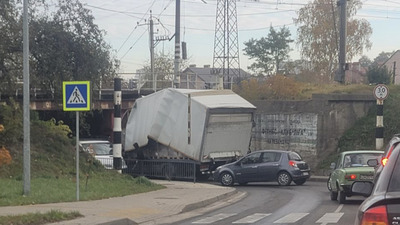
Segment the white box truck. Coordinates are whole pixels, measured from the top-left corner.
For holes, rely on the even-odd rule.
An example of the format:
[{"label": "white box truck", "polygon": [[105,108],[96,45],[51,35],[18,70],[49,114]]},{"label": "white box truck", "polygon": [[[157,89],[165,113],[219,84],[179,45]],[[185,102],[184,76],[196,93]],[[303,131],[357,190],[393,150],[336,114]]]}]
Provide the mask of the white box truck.
[{"label": "white box truck", "polygon": [[[230,90],[201,90],[169,88],[137,99],[129,114],[123,133],[123,155],[128,167],[128,171],[145,176],[160,176],[170,178],[187,177],[187,173],[191,174],[195,172],[198,179],[200,175],[206,177],[220,165],[230,162],[244,155],[248,152],[250,145],[254,114],[256,107]],[[193,166],[185,167],[188,163]]]}]

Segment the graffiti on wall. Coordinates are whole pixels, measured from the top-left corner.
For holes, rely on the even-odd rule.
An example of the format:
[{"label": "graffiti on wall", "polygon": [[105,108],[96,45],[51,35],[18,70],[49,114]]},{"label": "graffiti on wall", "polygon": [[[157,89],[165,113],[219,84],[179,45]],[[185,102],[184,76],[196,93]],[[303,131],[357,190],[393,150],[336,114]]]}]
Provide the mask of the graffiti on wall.
[{"label": "graffiti on wall", "polygon": [[317,135],[317,114],[309,113],[300,113],[298,114],[255,114],[255,121],[256,124],[253,135],[253,139],[255,143],[253,147],[259,149],[274,149],[293,150],[307,153],[312,155],[316,155]]}]

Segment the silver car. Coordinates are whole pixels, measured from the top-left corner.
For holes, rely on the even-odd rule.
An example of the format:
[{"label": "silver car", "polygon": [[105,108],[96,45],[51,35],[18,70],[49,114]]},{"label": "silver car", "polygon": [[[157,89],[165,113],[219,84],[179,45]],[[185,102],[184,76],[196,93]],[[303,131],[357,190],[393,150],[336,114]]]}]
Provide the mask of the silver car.
[{"label": "silver car", "polygon": [[235,183],[239,183],[240,185],[244,185],[250,182],[260,182],[277,181],[279,185],[285,186],[290,185],[292,181],[298,185],[303,185],[310,176],[310,169],[307,163],[304,162],[299,154],[293,151],[273,150],[260,150],[247,155],[235,162],[220,166],[215,171],[213,175],[215,180],[219,181],[224,186],[231,186]]},{"label": "silver car", "polygon": [[[81,150],[86,152],[93,156],[96,159],[101,162],[102,166],[103,164],[106,169],[113,169],[113,160],[112,145],[109,141],[105,140],[82,140],[79,142],[80,148]],[[126,169],[126,165],[123,159],[122,158],[122,169]]]}]

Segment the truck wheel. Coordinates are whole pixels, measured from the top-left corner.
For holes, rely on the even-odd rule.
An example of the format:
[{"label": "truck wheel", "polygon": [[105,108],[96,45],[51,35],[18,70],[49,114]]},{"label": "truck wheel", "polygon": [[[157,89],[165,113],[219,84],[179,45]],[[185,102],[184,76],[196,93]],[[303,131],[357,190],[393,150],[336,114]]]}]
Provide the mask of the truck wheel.
[{"label": "truck wheel", "polygon": [[290,175],[291,174],[287,174],[289,173],[283,171],[278,174],[277,180],[279,185],[284,186],[289,186],[292,181],[292,179]]},{"label": "truck wheel", "polygon": [[222,173],[220,177],[220,181],[223,186],[233,186],[234,182],[234,178],[233,178],[232,174],[228,173],[229,172],[226,172]]}]

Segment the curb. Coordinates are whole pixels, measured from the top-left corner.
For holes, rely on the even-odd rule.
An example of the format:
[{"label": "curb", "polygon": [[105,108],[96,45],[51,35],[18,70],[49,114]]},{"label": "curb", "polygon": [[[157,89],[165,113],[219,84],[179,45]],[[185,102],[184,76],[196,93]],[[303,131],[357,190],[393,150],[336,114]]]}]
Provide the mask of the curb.
[{"label": "curb", "polygon": [[327,182],[329,178],[328,176],[312,176],[307,180],[310,181],[323,182]]},{"label": "curb", "polygon": [[232,196],[238,193],[239,192],[235,189],[231,191],[221,195],[195,203],[189,204],[184,207],[181,212],[182,213],[188,212],[196,209],[204,207],[221,200]]}]

